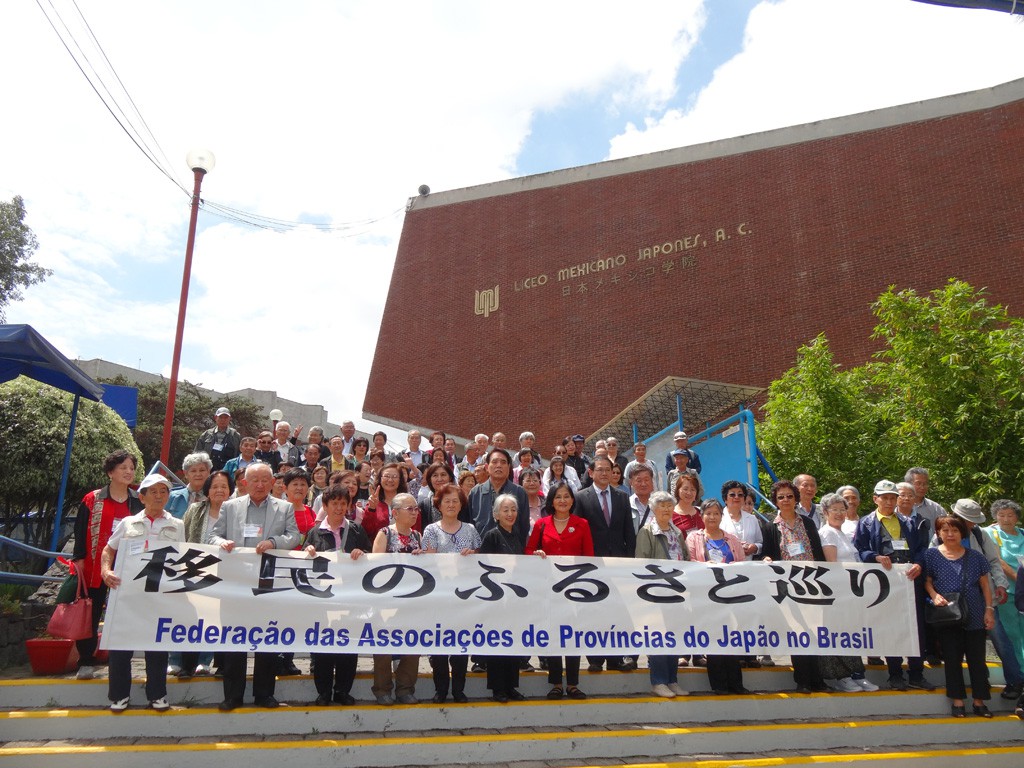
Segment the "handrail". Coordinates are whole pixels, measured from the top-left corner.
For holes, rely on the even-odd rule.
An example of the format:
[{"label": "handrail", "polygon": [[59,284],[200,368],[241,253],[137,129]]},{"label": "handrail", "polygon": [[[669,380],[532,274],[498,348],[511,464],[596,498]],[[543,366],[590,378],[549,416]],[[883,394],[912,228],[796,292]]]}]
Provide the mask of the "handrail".
[{"label": "handrail", "polygon": [[43,550],[14,539],[0,535],[0,543],[7,544],[31,553],[37,555],[53,559],[63,556],[64,553],[58,552],[54,552]]},{"label": "handrail", "polygon": [[49,582],[63,582],[66,577],[40,575],[9,572],[0,572],[0,583],[29,584],[39,584]]}]

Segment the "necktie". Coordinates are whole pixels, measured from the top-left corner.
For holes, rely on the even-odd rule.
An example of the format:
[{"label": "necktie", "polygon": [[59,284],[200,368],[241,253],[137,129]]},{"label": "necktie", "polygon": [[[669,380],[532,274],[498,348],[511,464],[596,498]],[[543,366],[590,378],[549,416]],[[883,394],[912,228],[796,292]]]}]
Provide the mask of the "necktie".
[{"label": "necktie", "polygon": [[607,496],[608,492],[606,488],[606,490],[600,492],[601,500],[602,507],[606,523],[606,525],[610,525],[610,519],[611,515]]}]

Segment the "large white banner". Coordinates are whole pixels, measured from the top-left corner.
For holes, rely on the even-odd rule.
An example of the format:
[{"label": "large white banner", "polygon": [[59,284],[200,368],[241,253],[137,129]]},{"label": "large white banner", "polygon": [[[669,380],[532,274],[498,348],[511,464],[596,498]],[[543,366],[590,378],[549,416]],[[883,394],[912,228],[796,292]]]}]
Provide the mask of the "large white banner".
[{"label": "large white banner", "polygon": [[123,584],[110,593],[103,639],[106,648],[144,650],[318,651],[351,653],[528,655],[759,654],[918,655],[913,585],[900,565],[887,572],[877,565],[809,563],[742,563],[723,565],[636,559],[471,555],[365,555],[355,561],[345,554],[328,553],[312,558],[300,552],[272,551],[261,555],[242,547],[229,554],[215,547],[178,543],[135,554],[119,551],[116,568]]}]

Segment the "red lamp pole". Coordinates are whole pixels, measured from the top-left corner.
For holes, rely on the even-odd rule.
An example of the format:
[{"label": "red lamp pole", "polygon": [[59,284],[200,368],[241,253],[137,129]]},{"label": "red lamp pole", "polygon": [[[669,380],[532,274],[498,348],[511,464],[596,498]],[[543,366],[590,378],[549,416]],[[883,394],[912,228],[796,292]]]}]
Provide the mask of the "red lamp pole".
[{"label": "red lamp pole", "polygon": [[187,241],[172,363],[164,425],[162,446],[160,459],[163,464],[168,466],[172,434],[181,350],[190,280],[191,267],[195,238],[202,180],[205,175],[213,166],[213,155],[208,152],[195,157],[196,163],[193,163],[194,153],[189,153],[188,159],[194,173],[194,187],[191,205],[191,213]]}]

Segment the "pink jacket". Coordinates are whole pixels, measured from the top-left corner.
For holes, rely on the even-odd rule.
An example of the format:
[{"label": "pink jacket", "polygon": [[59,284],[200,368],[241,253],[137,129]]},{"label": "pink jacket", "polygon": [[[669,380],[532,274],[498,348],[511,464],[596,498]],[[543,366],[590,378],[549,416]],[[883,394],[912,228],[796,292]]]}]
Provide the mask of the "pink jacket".
[{"label": "pink jacket", "polygon": [[[690,532],[687,537],[686,542],[691,561],[700,562],[707,562],[706,547],[707,535],[705,530],[699,529]],[[734,562],[746,560],[742,544],[738,538],[732,534],[723,531],[724,537],[732,553]]]}]

